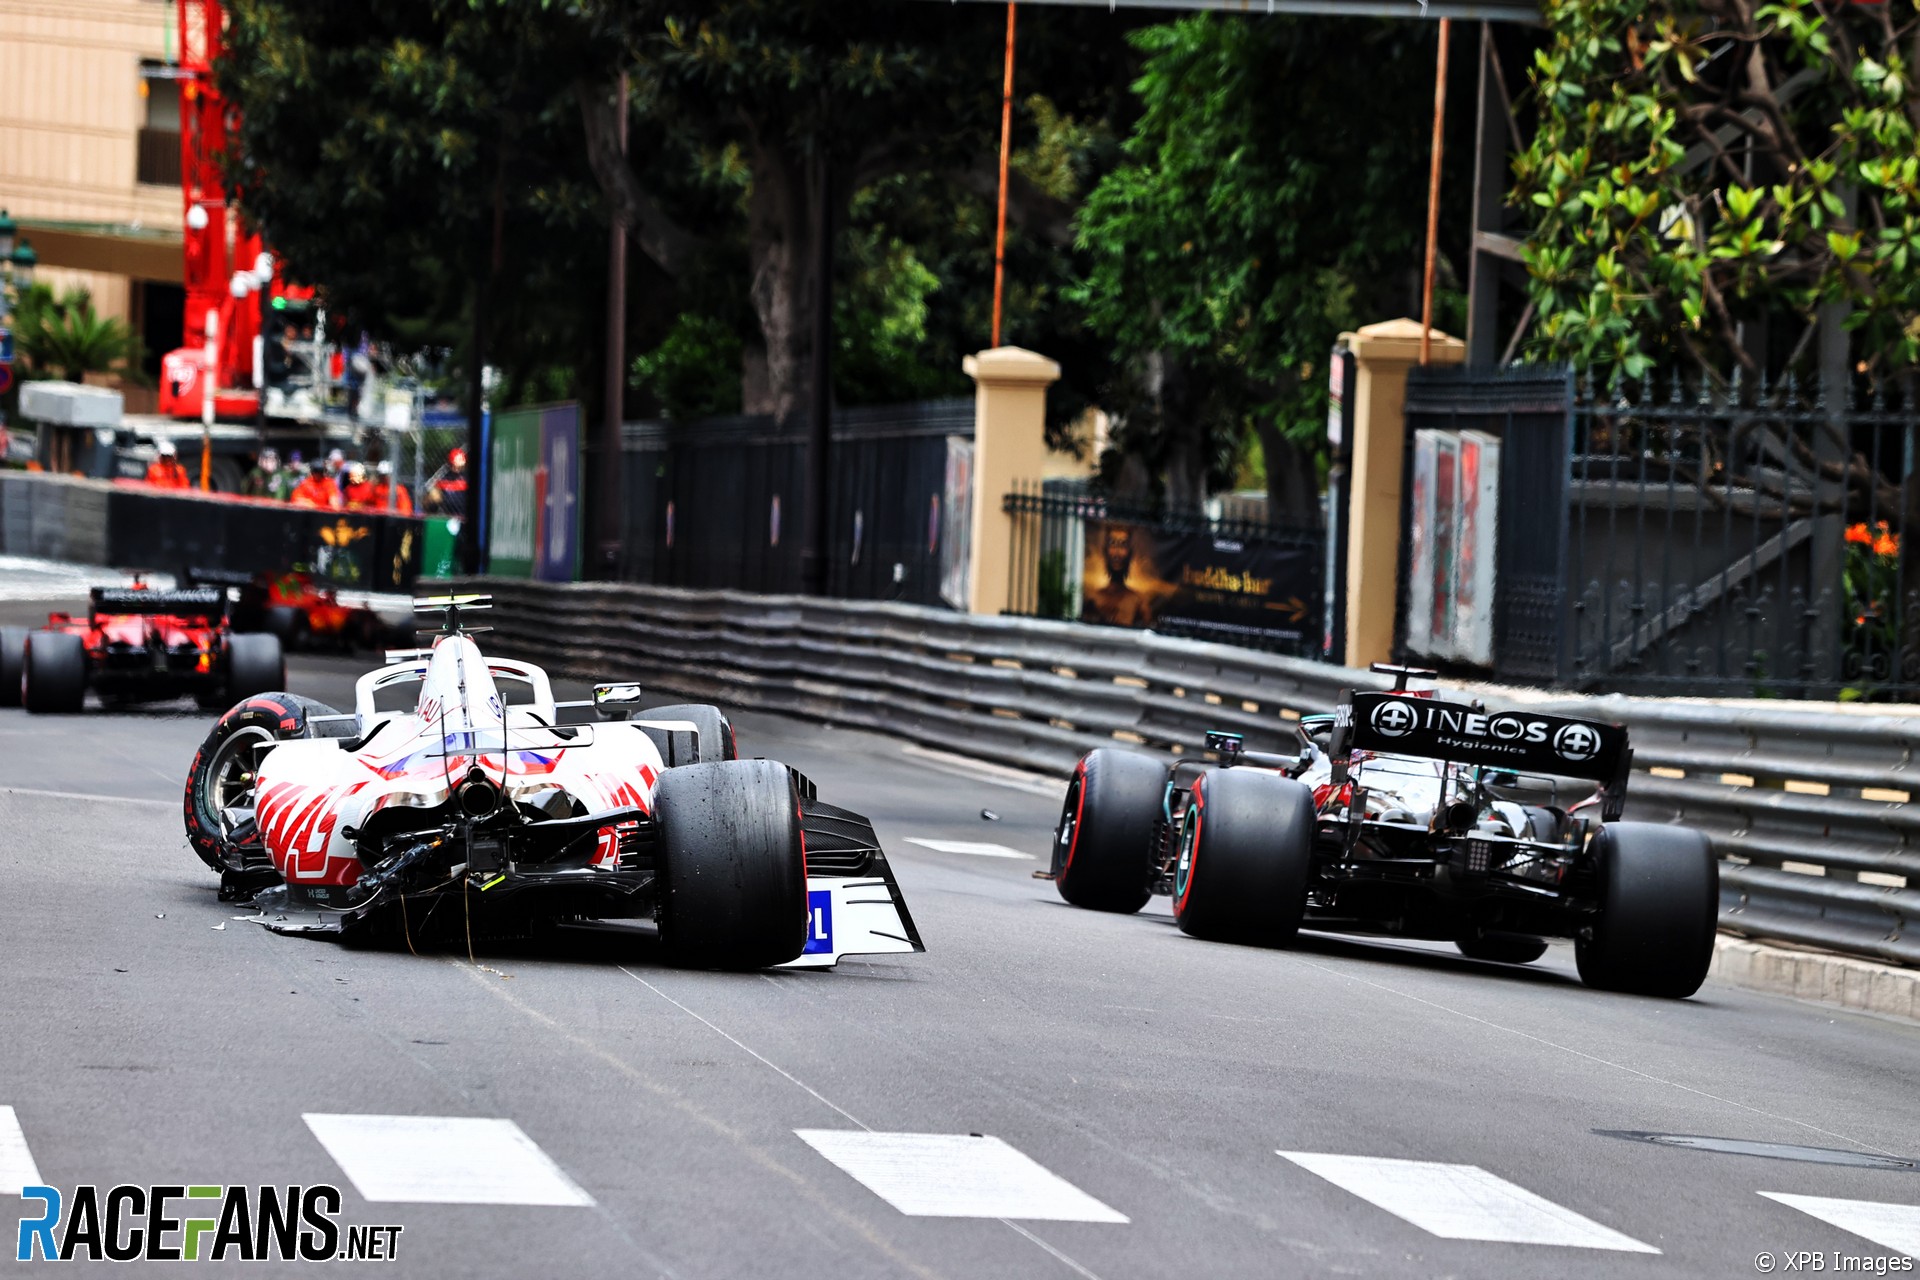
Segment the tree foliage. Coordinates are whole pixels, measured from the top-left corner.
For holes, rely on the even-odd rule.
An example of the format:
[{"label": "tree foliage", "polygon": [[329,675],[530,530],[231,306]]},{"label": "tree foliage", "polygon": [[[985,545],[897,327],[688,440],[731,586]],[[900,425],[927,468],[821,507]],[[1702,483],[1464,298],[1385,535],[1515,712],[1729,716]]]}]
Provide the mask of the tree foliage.
[{"label": "tree foliage", "polygon": [[135,382],[145,381],[138,368],[145,351],[142,342],[123,320],[98,315],[88,290],[75,288],[56,296],[48,286],[38,283],[19,292],[13,323],[16,349],[27,379],[52,378],[81,383],[88,373],[116,375]]},{"label": "tree foliage", "polygon": [[1869,5],[1822,0],[1545,0],[1549,37],[1530,72],[1538,127],[1515,161],[1515,198],[1538,217],[1525,252],[1537,317],[1531,338],[1534,352],[1636,375],[1654,365],[1682,361],[1717,374],[1736,366],[1751,370],[1804,360],[1823,303],[1843,308],[1858,356],[1879,368],[1912,366],[1920,357],[1920,102],[1911,55],[1920,26],[1911,0]]},{"label": "tree foliage", "polygon": [[1409,274],[1419,263],[1424,220],[1419,178],[1425,173],[1432,88],[1432,32],[1425,24],[1201,15],[1136,33],[1145,66],[1134,86],[1142,113],[1125,145],[1125,163],[1098,183],[1080,213],[1077,239],[1088,269],[1073,294],[1094,332],[1112,343],[1122,371],[1102,399],[1116,415],[1119,447],[1165,477],[1168,501],[1187,506],[1229,478],[1251,430],[1263,444],[1270,490],[1282,506],[1304,514],[1317,487],[1310,458],[1296,447],[1325,428],[1325,358],[1340,330],[1405,309]]}]

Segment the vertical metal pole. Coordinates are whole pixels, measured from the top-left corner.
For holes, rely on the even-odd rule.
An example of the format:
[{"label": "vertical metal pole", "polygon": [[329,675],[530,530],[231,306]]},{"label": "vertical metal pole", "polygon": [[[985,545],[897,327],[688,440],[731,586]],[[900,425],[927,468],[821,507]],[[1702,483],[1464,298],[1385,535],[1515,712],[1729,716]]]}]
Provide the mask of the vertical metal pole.
[{"label": "vertical metal pole", "polygon": [[1451,20],[1443,17],[1439,24],[1425,251],[1422,296],[1422,327],[1419,362],[1423,365],[1429,364],[1432,327],[1432,297],[1437,251],[1437,234],[1444,142],[1445,109]]},{"label": "vertical metal pole", "polygon": [[1002,124],[999,162],[994,287],[991,335],[991,347],[998,348],[1001,344],[1004,279],[1007,194],[1010,148],[1010,129],[1015,60],[1016,5],[1010,2],[1007,6],[1007,26],[1002,107]]},{"label": "vertical metal pole", "polygon": [[210,467],[212,448],[211,430],[215,419],[215,398],[219,374],[218,335],[218,319],[216,310],[209,308],[205,314],[205,367],[202,384],[202,412],[203,434],[199,487],[202,491],[210,491]]},{"label": "vertical metal pole", "polygon": [[805,533],[801,561],[803,592],[821,596],[827,593],[831,487],[831,322],[833,229],[832,225],[831,166],[826,153],[825,132],[816,139],[813,185],[815,241],[810,413],[805,480]]},{"label": "vertical metal pole", "polygon": [[1475,238],[1469,249],[1467,343],[1467,363],[1474,367],[1491,367],[1498,361],[1498,303],[1501,268],[1499,259],[1479,248],[1478,233],[1500,231],[1504,194],[1506,132],[1502,126],[1504,111],[1495,79],[1493,61],[1498,55],[1490,22],[1481,22],[1479,42],[1477,124],[1473,170],[1474,178],[1472,228]]},{"label": "vertical metal pole", "polygon": [[[626,228],[616,209],[609,232],[606,331],[605,407],[598,472],[597,513],[600,576],[610,580],[619,577],[623,508],[623,473],[622,432],[625,378],[627,241]],[[617,89],[617,145],[623,160],[627,152],[629,82],[623,71]]]}]

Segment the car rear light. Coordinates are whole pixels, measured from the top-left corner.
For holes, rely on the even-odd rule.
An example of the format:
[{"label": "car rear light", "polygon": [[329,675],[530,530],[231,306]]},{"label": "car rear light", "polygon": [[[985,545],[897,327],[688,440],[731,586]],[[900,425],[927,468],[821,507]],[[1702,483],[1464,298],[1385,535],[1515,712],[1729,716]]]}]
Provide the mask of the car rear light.
[{"label": "car rear light", "polygon": [[1486,874],[1492,862],[1492,842],[1480,839],[1469,839],[1465,845],[1465,856],[1464,871],[1470,874]]}]

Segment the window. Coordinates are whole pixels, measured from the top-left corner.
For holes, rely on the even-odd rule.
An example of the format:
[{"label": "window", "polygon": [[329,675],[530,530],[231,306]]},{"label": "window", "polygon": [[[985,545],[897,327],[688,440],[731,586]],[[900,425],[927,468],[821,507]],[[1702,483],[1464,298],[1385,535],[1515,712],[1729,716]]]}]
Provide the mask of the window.
[{"label": "window", "polygon": [[146,184],[178,186],[180,180],[181,150],[181,102],[176,69],[168,64],[146,61],[141,64],[140,92],[144,105],[144,118],[137,137],[137,181]]}]

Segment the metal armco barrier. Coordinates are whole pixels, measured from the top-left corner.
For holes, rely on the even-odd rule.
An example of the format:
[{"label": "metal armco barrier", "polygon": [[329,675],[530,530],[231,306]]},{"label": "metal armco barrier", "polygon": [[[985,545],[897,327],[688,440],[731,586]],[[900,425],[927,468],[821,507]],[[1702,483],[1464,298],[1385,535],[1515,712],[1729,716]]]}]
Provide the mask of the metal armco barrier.
[{"label": "metal armco barrier", "polygon": [[[493,593],[500,650],[584,677],[627,678],[724,706],[770,710],[854,726],[1062,777],[1085,750],[1116,743],[1162,753],[1198,753],[1209,728],[1244,732],[1253,748],[1277,749],[1290,738],[1289,722],[1332,706],[1341,687],[1386,688],[1390,682],[1370,673],[1140,632],[853,601],[609,584],[544,584],[486,579],[456,585]],[[1685,824],[1708,833],[1722,857],[1722,926],[1731,932],[1920,965],[1920,940],[1905,937],[1906,923],[1920,920],[1920,895],[1907,882],[1920,874],[1920,765],[1920,716],[1608,697],[1529,696],[1483,690],[1488,704],[1590,716],[1629,725],[1636,755],[1628,818]]]},{"label": "metal armco barrier", "polygon": [[344,586],[387,592],[408,590],[422,563],[423,521],[369,512],[334,512],[27,472],[0,472],[0,553],[174,573],[188,569],[218,569],[249,573],[282,572],[299,564]]}]

